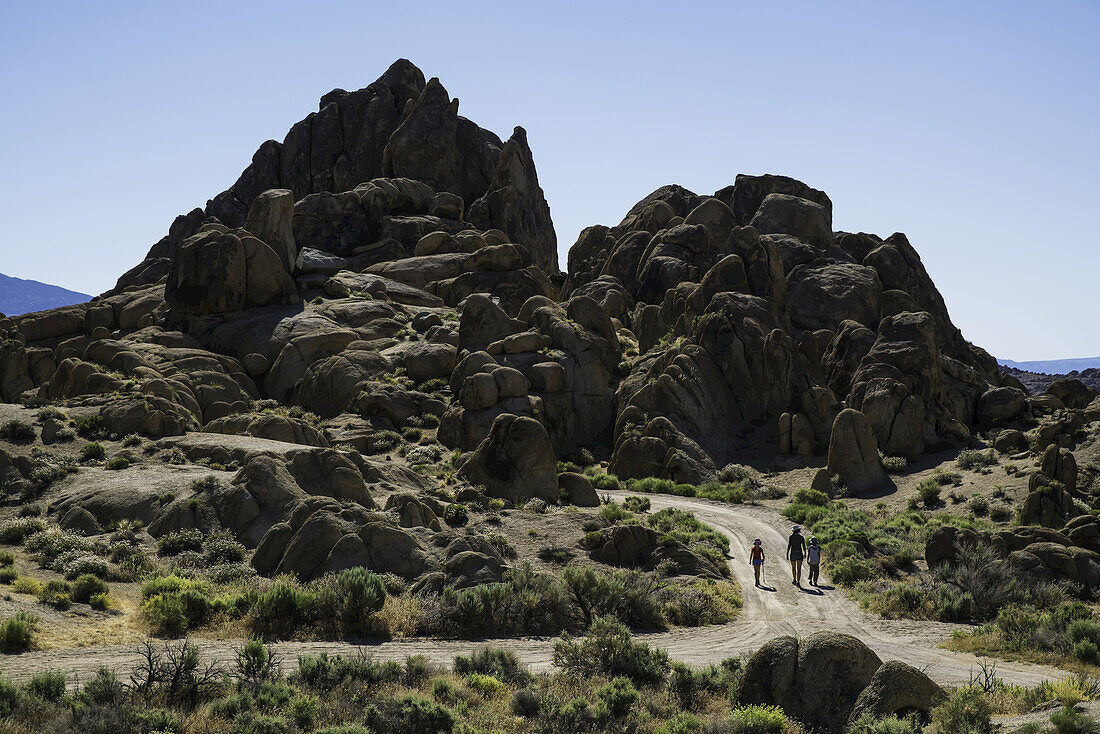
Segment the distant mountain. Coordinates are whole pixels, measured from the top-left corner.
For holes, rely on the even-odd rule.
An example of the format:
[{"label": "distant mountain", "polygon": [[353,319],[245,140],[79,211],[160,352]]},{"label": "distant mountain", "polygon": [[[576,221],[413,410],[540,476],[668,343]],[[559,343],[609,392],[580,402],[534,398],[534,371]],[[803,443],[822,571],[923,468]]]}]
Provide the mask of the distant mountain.
[{"label": "distant mountain", "polygon": [[1006,359],[997,359],[1001,365],[1031,372],[1049,374],[1065,374],[1075,371],[1079,371],[1087,369],[1100,368],[1100,356],[1093,357],[1051,360],[1017,361]]},{"label": "distant mountain", "polygon": [[91,296],[56,286],[32,280],[21,279],[0,274],[0,313],[9,316],[17,315],[89,301]]}]

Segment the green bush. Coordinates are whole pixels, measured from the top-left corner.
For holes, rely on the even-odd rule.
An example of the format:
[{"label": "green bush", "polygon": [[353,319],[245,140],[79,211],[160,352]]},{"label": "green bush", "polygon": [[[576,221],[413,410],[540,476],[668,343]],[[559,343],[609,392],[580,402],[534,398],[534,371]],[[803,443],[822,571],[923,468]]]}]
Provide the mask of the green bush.
[{"label": "green bush", "polygon": [[731,712],[729,720],[730,726],[729,730],[730,734],[783,734],[787,729],[789,722],[786,716],[778,706],[758,705],[750,705],[736,708]]},{"label": "green bush", "polygon": [[266,638],[287,636],[308,620],[315,601],[314,595],[286,581],[278,581],[270,589],[258,596],[252,608],[253,631]]},{"label": "green bush", "polygon": [[628,678],[620,676],[612,679],[609,683],[599,687],[595,692],[597,697],[606,707],[612,717],[619,718],[626,716],[637,699],[639,695],[637,690]]},{"label": "green bush", "polygon": [[142,734],[160,734],[164,733],[183,734],[183,724],[175,715],[164,709],[142,709],[135,709],[131,715],[132,723],[136,726],[136,731]]},{"label": "green bush", "polygon": [[15,564],[15,555],[10,551],[4,550],[0,552],[0,567],[9,567]]},{"label": "green bush", "polygon": [[97,670],[96,674],[85,683],[82,690],[81,697],[86,702],[99,705],[115,705],[122,700],[126,692],[126,686],[118,678],[114,671],[106,667],[102,667]]},{"label": "green bush", "polygon": [[1073,654],[1075,658],[1085,663],[1094,664],[1100,659],[1100,649],[1095,642],[1085,639],[1077,642],[1073,645]]},{"label": "green bush", "polygon": [[1051,714],[1050,721],[1054,728],[1054,734],[1095,734],[1100,728],[1097,722],[1090,717],[1070,707],[1066,707]]},{"label": "green bush", "polygon": [[19,703],[20,692],[16,685],[6,678],[0,678],[0,717],[6,717],[12,714],[15,710]]},{"label": "green bush", "polygon": [[968,506],[972,513],[973,512],[975,516],[982,517],[988,514],[989,510],[989,504],[985,497],[979,494],[976,494],[969,499]]},{"label": "green bush", "polygon": [[628,630],[622,623],[611,617],[598,617],[592,623],[583,639],[576,641],[566,633],[553,645],[553,663],[565,672],[581,676],[605,675],[610,676],[624,676],[639,684],[654,684],[663,681],[670,667],[667,653],[644,643],[634,643]]},{"label": "green bush", "polygon": [[22,442],[33,441],[37,435],[34,428],[30,423],[20,420],[14,419],[6,422],[0,426],[0,438],[13,442]]},{"label": "green bush", "polygon": [[21,544],[28,537],[46,530],[46,522],[38,517],[20,517],[8,521],[0,526],[0,542],[11,544]]},{"label": "green bush", "polygon": [[685,712],[679,712],[663,724],[656,729],[654,734],[693,734],[703,731],[703,723],[698,717],[693,714]]},{"label": "green bush", "polygon": [[877,573],[877,567],[875,563],[863,557],[852,555],[840,559],[829,564],[829,573],[832,580],[839,585],[849,587],[853,586],[860,582],[874,577]]},{"label": "green bush", "polygon": [[359,634],[367,631],[367,618],[372,614],[382,609],[386,598],[386,591],[381,577],[361,567],[355,567],[341,572],[338,576],[338,585],[341,595],[341,625],[345,634]]},{"label": "green bush", "polygon": [[326,727],[315,731],[315,734],[372,734],[371,730],[359,724],[349,723],[339,725]]},{"label": "green bush", "polygon": [[470,656],[457,656],[454,661],[454,671],[460,675],[479,674],[491,675],[517,685],[524,685],[530,680],[531,676],[519,659],[515,652],[504,648],[489,646],[483,646],[474,650]]},{"label": "green bush", "polygon": [[454,729],[455,717],[451,710],[425,697],[415,694],[408,694],[396,700],[382,702],[383,709],[375,708],[368,711],[367,722],[369,727],[378,731],[394,732],[396,734],[426,734],[449,733]]},{"label": "green bush", "polygon": [[0,624],[0,651],[7,654],[24,652],[32,647],[40,619],[35,615],[22,610]]},{"label": "green bush", "polygon": [[993,711],[992,706],[982,691],[972,687],[965,687],[955,691],[932,712],[932,723],[936,731],[964,734],[991,734],[994,730],[991,719]]},{"label": "green bush", "polygon": [[66,674],[56,670],[48,670],[35,673],[25,686],[25,690],[31,695],[43,701],[55,703],[61,701],[66,691]]},{"label": "green bush", "polygon": [[453,527],[457,527],[465,525],[468,521],[468,514],[467,509],[463,504],[453,503],[446,506],[444,510],[444,519],[447,524]]},{"label": "green bush", "polygon": [[100,415],[95,414],[76,417],[73,421],[77,435],[90,441],[98,439],[105,438],[107,434],[107,430]]},{"label": "green bush", "polygon": [[0,584],[9,585],[19,578],[18,570],[12,566],[6,566],[4,567],[0,567]]},{"label": "green bush", "polygon": [[620,481],[614,474],[604,473],[598,473],[590,476],[589,478],[594,488],[598,491],[618,491],[622,489],[622,485]]},{"label": "green bush", "polygon": [[97,594],[106,594],[109,590],[108,584],[96,575],[90,574],[83,574],[75,579],[72,584],[72,600],[78,603],[89,603],[92,597]]},{"label": "green bush", "polygon": [[169,592],[152,596],[143,603],[142,612],[153,627],[155,632],[160,634],[177,635],[181,634],[187,630],[188,622],[183,603],[178,593]]},{"label": "green bush", "polygon": [[903,456],[884,456],[882,458],[882,464],[887,473],[893,475],[903,474],[908,464],[907,458]]},{"label": "green bush", "polygon": [[130,459],[123,456],[116,456],[107,461],[104,467],[109,470],[122,470],[128,468],[130,465]]},{"label": "green bush", "polygon": [[538,716],[541,708],[541,699],[537,691],[530,688],[523,688],[514,691],[511,701],[511,709],[514,714],[521,717],[530,719]]},{"label": "green bush", "polygon": [[649,511],[651,507],[651,502],[649,498],[632,496],[628,496],[623,501],[623,508],[629,512],[634,513],[645,513]]},{"label": "green bush", "polygon": [[934,478],[929,478],[920,482],[917,487],[918,495],[922,504],[926,507],[933,507],[940,503],[941,486]]},{"label": "green bush", "polygon": [[962,451],[957,458],[956,464],[960,469],[971,470],[991,466],[997,464],[997,459],[993,448],[987,451],[969,450]]},{"label": "green bush", "polygon": [[108,610],[111,606],[111,601],[108,592],[92,594],[88,602],[90,607],[95,610],[102,611]]},{"label": "green bush", "polygon": [[187,529],[166,534],[157,540],[157,551],[160,556],[173,556],[188,551],[198,552],[203,550],[204,535],[200,529]]},{"label": "green bush", "polygon": [[106,452],[104,447],[99,442],[92,442],[87,444],[80,450],[79,455],[81,461],[95,461],[102,460],[105,456]]},{"label": "green bush", "polygon": [[39,600],[43,603],[54,607],[59,610],[64,611],[70,608],[72,601],[70,584],[66,581],[52,580],[46,583],[39,594]]},{"label": "green bush", "polygon": [[892,717],[879,719],[871,714],[864,714],[849,724],[845,734],[921,734],[924,729],[915,716],[900,719]]}]

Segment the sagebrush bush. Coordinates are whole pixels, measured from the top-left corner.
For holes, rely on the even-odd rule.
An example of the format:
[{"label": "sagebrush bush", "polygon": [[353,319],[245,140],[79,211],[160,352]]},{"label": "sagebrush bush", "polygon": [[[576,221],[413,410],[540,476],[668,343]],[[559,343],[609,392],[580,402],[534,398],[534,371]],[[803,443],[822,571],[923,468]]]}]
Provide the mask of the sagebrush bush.
[{"label": "sagebrush bush", "polygon": [[904,473],[908,464],[908,459],[903,456],[893,456],[881,455],[882,463],[885,470],[890,474],[895,475]]},{"label": "sagebrush bush", "polygon": [[12,566],[7,566],[3,567],[0,567],[0,584],[7,585],[13,584],[19,577],[18,570]]},{"label": "sagebrush bush", "polygon": [[109,470],[122,470],[128,468],[130,465],[130,459],[124,456],[116,456],[107,461],[104,467]]},{"label": "sagebrush bush", "polygon": [[84,574],[75,578],[72,583],[72,600],[78,603],[90,603],[92,596],[99,594],[107,594],[109,590],[108,584],[96,575],[90,574]]},{"label": "sagebrush bush", "polygon": [[941,485],[933,478],[929,478],[920,482],[917,486],[918,495],[922,504],[926,507],[932,507],[940,504]]},{"label": "sagebrush bush", "polygon": [[446,506],[444,510],[444,519],[447,524],[451,526],[458,527],[465,525],[468,521],[468,512],[466,506],[458,503],[453,503]]},{"label": "sagebrush bush", "polygon": [[106,454],[105,448],[99,442],[91,442],[82,447],[78,455],[82,461],[95,461],[102,460]]},{"label": "sagebrush bush", "polygon": [[459,656],[454,659],[454,666],[455,672],[461,675],[478,674],[492,675],[502,680],[518,685],[525,685],[532,677],[513,651],[503,648],[491,646],[483,646],[478,648],[469,656]]},{"label": "sagebrush bush", "polygon": [[0,525],[0,542],[11,544],[20,544],[31,535],[45,531],[47,527],[45,521],[38,517],[20,517],[8,521]]},{"label": "sagebrush bush", "polygon": [[670,667],[668,656],[664,650],[652,648],[646,643],[634,643],[628,630],[622,623],[611,617],[599,617],[594,620],[583,639],[576,641],[566,633],[553,646],[553,660],[555,665],[568,673],[581,676],[623,676],[639,684],[655,684],[663,681]]},{"label": "sagebrush bush", "polygon": [[64,672],[56,670],[47,670],[35,673],[25,686],[25,690],[31,695],[43,701],[53,703],[60,702],[65,695],[67,678]]},{"label": "sagebrush bush", "polygon": [[783,734],[790,723],[782,709],[777,706],[761,705],[750,705],[736,708],[730,713],[729,722],[730,726],[729,730],[730,734]]},{"label": "sagebrush bush", "polygon": [[22,610],[0,624],[0,651],[7,654],[23,652],[31,648],[40,622],[38,616]]},{"label": "sagebrush bush", "polygon": [[22,442],[33,441],[37,435],[33,426],[29,422],[15,419],[6,422],[0,426],[0,438],[13,442]]},{"label": "sagebrush bush", "polygon": [[956,464],[960,469],[971,470],[991,466],[997,464],[997,458],[994,450],[990,449],[986,451],[972,450],[965,450],[960,453],[956,460]]},{"label": "sagebrush bush", "polygon": [[991,719],[993,711],[992,706],[982,691],[972,687],[965,687],[956,690],[942,703],[932,711],[932,723],[935,731],[944,733],[955,732],[962,734],[990,734],[994,731]]},{"label": "sagebrush bush", "polygon": [[200,529],[185,529],[166,534],[157,540],[157,551],[160,556],[174,556],[186,551],[193,551],[198,552],[203,549],[204,535]]}]

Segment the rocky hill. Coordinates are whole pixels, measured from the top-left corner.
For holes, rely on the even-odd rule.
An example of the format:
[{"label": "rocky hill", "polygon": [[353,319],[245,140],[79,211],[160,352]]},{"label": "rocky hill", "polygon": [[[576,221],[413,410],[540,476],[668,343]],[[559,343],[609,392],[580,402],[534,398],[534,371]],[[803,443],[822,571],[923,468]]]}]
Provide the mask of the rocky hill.
[{"label": "rocky hill", "polygon": [[37,281],[17,278],[0,274],[0,313],[15,315],[65,306],[90,300],[91,296]]},{"label": "rocky hill", "polygon": [[[828,195],[782,175],[744,176],[709,196],[666,185],[639,201],[617,226],[589,226],[569,251],[567,272],[559,273],[554,230],[524,131],[517,127],[507,142],[458,115],[458,101],[407,61],[398,61],[372,85],[354,92],[333,91],[280,142],[265,141],[234,185],[172,223],[167,234],[111,291],[87,303],[0,320],[0,402],[33,404],[62,403],[115,438],[141,433],[171,455],[240,469],[230,485],[160,492],[108,484],[74,489],[51,510],[91,529],[136,518],[158,535],[189,527],[228,529],[248,547],[261,574],[292,572],[304,578],[359,565],[413,579],[445,571],[450,584],[500,576],[500,558],[481,547],[467,566],[446,564],[469,548],[441,551],[453,538],[434,539],[443,496],[475,503],[596,502],[587,478],[558,471],[558,460],[606,460],[619,477],[660,477],[698,485],[732,462],[765,464],[785,455],[827,457],[813,484],[821,490],[858,492],[892,486],[879,455],[909,456],[970,445],[980,433],[1044,411],[1084,408],[1095,395],[1073,384],[1037,402],[983,350],[965,341],[907,237],[834,232]],[[597,558],[661,560],[653,537],[617,532]],[[13,501],[35,489],[30,459],[1,466]],[[707,562],[684,552],[680,567],[709,572]],[[43,425],[42,442],[55,442],[63,425]]]},{"label": "rocky hill", "polygon": [[1064,380],[1077,380],[1091,389],[1100,391],[1100,369],[1096,368],[1083,369],[1079,371],[1075,370],[1063,374],[1031,371],[1012,367],[1004,367],[1004,372],[1020,381],[1031,394],[1037,395],[1046,392],[1049,387],[1056,382]]}]

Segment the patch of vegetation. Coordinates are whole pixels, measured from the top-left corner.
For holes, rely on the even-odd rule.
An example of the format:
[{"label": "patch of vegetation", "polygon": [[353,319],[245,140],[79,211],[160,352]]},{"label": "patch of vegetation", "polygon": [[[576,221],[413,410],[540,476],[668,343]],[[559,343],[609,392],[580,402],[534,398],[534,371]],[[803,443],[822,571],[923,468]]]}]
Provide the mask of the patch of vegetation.
[{"label": "patch of vegetation", "polygon": [[967,470],[980,470],[998,463],[995,451],[991,448],[986,451],[972,450],[966,450],[961,452],[956,459],[956,464],[960,469]]},{"label": "patch of vegetation", "polygon": [[0,624],[0,652],[7,654],[20,653],[32,648],[40,621],[36,615],[26,612],[19,612]]},{"label": "patch of vegetation", "polygon": [[0,425],[0,438],[7,440],[14,443],[20,443],[33,441],[37,436],[35,429],[29,422],[15,419],[6,422]]},{"label": "patch of vegetation", "polygon": [[102,460],[106,454],[105,448],[99,442],[91,442],[82,447],[79,453],[80,460],[84,462],[97,461]]}]

